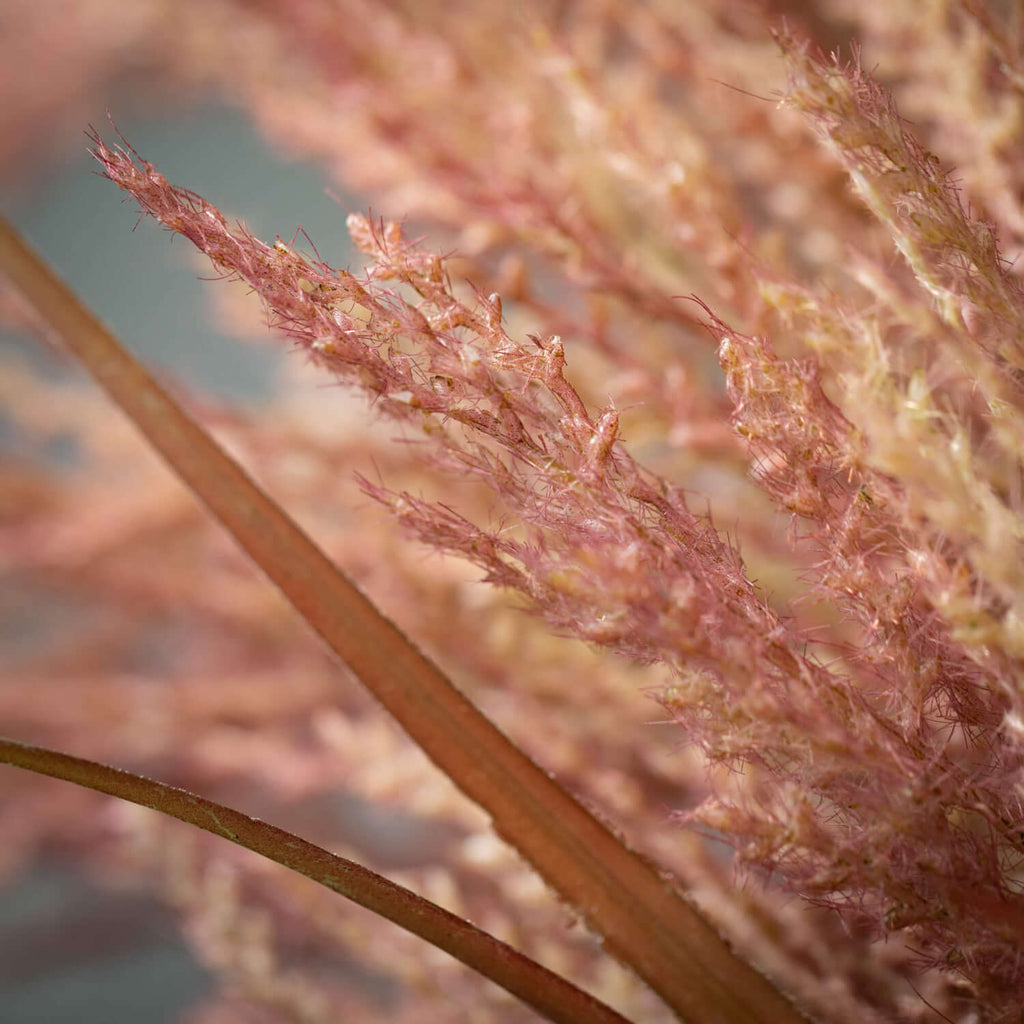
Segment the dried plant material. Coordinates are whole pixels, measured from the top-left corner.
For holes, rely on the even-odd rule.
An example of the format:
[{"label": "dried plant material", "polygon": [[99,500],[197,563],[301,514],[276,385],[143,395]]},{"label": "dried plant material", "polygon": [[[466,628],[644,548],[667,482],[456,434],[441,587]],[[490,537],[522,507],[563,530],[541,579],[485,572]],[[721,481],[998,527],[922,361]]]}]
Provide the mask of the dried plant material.
[{"label": "dried plant material", "polygon": [[[336,389],[303,382],[299,397],[253,418],[209,411],[211,420],[508,732],[688,886],[726,935],[823,1021],[1015,1021],[1024,995],[1022,967],[1022,487],[1020,106],[1022,21],[1016,6],[992,2],[771,5],[705,3],[457,5],[314,1],[282,7],[245,0],[210,0],[149,58],[154,73],[214,86],[243,105],[285,152],[315,154],[386,217],[349,217],[364,268],[331,269],[296,241],[261,241],[130,153],[95,141],[106,172],[160,220],[257,293],[272,323]],[[409,878],[505,932],[640,1020],[660,1012],[584,942],[557,934],[559,914],[444,782],[424,778],[419,757],[377,724],[359,696],[331,697],[322,666],[234,557],[145,475],[112,512],[99,463],[131,480],[137,456],[102,436],[97,411],[70,400],[49,418],[18,382],[8,389],[12,415],[41,441],[59,420],[87,440],[90,471],[56,482],[24,462],[7,467],[2,543],[15,573],[56,605],[42,617],[62,642],[20,663],[26,692],[4,699],[8,722],[123,756],[164,759],[184,774],[274,794],[279,808],[350,784],[387,807],[454,830]],[[340,1013],[349,996],[302,966],[315,1005],[298,1002],[291,960],[263,987],[243,967],[298,948],[361,950],[377,966],[389,960],[378,928],[328,922],[288,884],[235,862],[207,871],[209,850],[159,858],[162,829],[138,826],[137,870],[175,896],[201,947],[239,989],[208,1008],[209,1020],[232,1022],[259,1005],[273,1020]],[[115,857],[125,842],[55,818],[33,785],[0,805],[20,839],[11,864],[50,834]],[[405,949],[392,966],[417,992],[393,1019],[435,1019],[429,970]],[[222,931],[203,905],[218,869],[225,874]],[[381,509],[423,544],[401,547]],[[147,637],[143,672],[123,637]],[[350,1001],[373,1020],[366,992]],[[853,55],[823,57],[814,41]],[[724,838],[735,859],[712,856]]]}]

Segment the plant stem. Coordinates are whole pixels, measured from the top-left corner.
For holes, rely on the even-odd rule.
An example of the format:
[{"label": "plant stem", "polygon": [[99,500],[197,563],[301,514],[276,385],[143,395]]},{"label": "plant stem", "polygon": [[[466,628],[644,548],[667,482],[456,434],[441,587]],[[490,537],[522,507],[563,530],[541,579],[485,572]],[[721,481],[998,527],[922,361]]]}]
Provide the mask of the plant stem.
[{"label": "plant stem", "polygon": [[491,815],[496,832],[519,851],[604,940],[608,951],[635,970],[683,1020],[701,1024],[800,1024],[803,1018],[765,978],[733,954],[715,930],[651,864],[628,848],[486,719],[388,619],[362,594],[151,377],[5,222],[0,218],[0,266],[113,399],[310,624],[453,782]]},{"label": "plant stem", "polygon": [[337,856],[279,828],[192,793],[126,771],[45,748],[0,738],[0,762],[54,777],[144,806],[220,836],[301,874],[389,920],[442,949],[527,1003],[548,1019],[563,1024],[586,1021],[598,1024],[629,1024],[624,1017],[562,978],[477,927],[355,862]]}]

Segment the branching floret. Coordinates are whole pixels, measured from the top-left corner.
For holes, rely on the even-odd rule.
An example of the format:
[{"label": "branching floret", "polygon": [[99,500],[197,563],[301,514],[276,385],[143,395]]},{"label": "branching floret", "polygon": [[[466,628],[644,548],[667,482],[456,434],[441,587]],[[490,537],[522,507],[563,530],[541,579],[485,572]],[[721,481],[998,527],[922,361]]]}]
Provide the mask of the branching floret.
[{"label": "branching floret", "polygon": [[[405,241],[398,225],[350,215],[348,230],[370,264],[360,275],[333,269],[282,244],[264,245],[191,192],[172,187],[149,165],[93,136],[104,172],[165,226],[189,238],[223,274],[246,281],[264,302],[270,321],[337,379],[367,392],[378,413],[420,432],[433,465],[449,478],[472,480],[489,488],[503,516],[500,528],[479,526],[450,505],[362,481],[366,492],[386,505],[413,534],[436,549],[459,554],[482,569],[486,580],[521,592],[554,629],[672,671],[661,703],[715,762],[759,770],[757,787],[734,800],[721,793],[690,817],[734,837],[745,860],[780,871],[809,898],[853,911],[882,930],[915,925],[921,941],[938,956],[967,932],[985,944],[1017,934],[1001,864],[1017,840],[1003,824],[1021,817],[999,750],[964,760],[921,717],[918,693],[876,702],[841,672],[821,665],[748,577],[737,551],[707,516],[690,511],[681,489],[645,470],[620,446],[614,408],[592,416],[565,375],[566,353],[557,336],[516,341],[504,331],[498,295],[460,297],[442,258]],[[850,425],[823,394],[810,366],[782,368],[768,346],[734,334],[721,348],[741,427],[755,451],[761,476],[793,513],[824,519],[847,518],[857,544],[833,551],[832,585],[842,587],[871,562],[858,546],[870,535],[883,544],[892,536],[877,477],[850,478]],[[772,439],[765,431],[779,397],[800,413]],[[982,726],[1002,710],[968,700]],[[988,828],[968,826],[981,813]]]}]

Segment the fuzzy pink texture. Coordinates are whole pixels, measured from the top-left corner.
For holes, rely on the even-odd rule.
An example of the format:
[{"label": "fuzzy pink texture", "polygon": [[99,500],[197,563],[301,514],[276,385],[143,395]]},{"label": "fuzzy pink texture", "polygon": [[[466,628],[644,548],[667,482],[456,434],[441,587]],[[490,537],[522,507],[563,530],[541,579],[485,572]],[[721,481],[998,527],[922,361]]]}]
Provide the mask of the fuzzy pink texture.
[{"label": "fuzzy pink texture", "polygon": [[186,236],[225,276],[243,279],[261,296],[271,322],[339,380],[364,390],[380,414],[421,430],[424,456],[451,479],[469,479],[490,488],[503,516],[497,526],[478,526],[449,505],[363,482],[421,541],[476,563],[489,581],[519,591],[555,631],[595,642],[630,658],[668,665],[674,677],[658,699],[711,760],[746,771],[746,786],[708,801],[691,817],[733,840],[744,860],[782,874],[805,897],[842,909],[881,933],[910,927],[923,956],[1006,996],[1024,984],[1016,949],[1024,938],[1024,900],[1008,878],[1020,850],[1019,755],[998,733],[1007,705],[987,668],[971,658],[916,593],[885,586],[890,561],[907,551],[904,523],[890,511],[899,488],[869,470],[856,475],[850,424],[818,384],[815,362],[781,362],[767,342],[729,333],[720,350],[740,429],[755,456],[755,474],[789,511],[819,523],[827,536],[820,580],[860,621],[874,623],[863,660],[881,650],[874,693],[806,653],[807,637],[791,629],[746,574],[738,552],[706,515],[691,512],[681,489],[645,470],[617,442],[618,416],[613,407],[592,415],[565,376],[565,354],[557,336],[516,341],[504,331],[498,295],[464,297],[449,278],[443,258],[404,241],[399,225],[350,216],[351,238],[371,262],[363,274],[333,269],[282,244],[265,245],[191,191],[173,187],[149,164],[93,135],[95,152],[107,175],[167,228]]}]

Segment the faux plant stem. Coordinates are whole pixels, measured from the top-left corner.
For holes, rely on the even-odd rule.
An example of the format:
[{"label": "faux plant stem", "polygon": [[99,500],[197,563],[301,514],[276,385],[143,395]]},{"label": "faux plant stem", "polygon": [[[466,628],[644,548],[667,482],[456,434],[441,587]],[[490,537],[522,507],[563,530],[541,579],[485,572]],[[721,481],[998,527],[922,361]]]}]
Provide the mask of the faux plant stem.
[{"label": "faux plant stem", "polygon": [[408,639],[332,563],[175,402],[4,221],[0,222],[0,266],[117,404],[335,652],[457,786],[491,815],[496,832],[520,851],[554,889],[604,938],[607,950],[636,971],[683,1020],[711,1024],[795,1024],[804,1019],[768,981],[732,953],[714,929],[651,864],[633,852],[492,725]]},{"label": "faux plant stem", "polygon": [[584,1021],[600,1024],[629,1024],[624,1017],[563,979],[477,927],[355,862],[337,856],[286,831],[195,794],[126,771],[45,748],[0,738],[0,762],[55,777],[147,807],[222,837],[293,870],[389,920],[445,951],[524,1001],[551,1021],[572,1024]]}]

